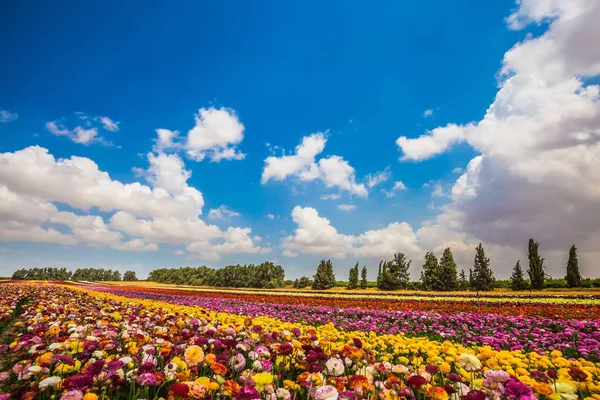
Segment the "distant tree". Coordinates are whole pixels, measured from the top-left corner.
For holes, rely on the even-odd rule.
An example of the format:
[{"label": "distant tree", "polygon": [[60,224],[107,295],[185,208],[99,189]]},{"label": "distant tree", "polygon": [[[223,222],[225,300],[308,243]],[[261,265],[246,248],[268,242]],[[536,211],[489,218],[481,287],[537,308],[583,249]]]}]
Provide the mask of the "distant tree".
[{"label": "distant tree", "polygon": [[580,287],[582,278],[580,274],[577,255],[577,249],[574,244],[570,249],[569,253],[569,257],[566,270],[567,272],[565,279],[567,281],[568,287],[572,288],[575,287]]},{"label": "distant tree", "polygon": [[393,260],[384,262],[381,265],[381,271],[379,281],[378,288],[384,290],[391,290],[406,289],[408,283],[410,279],[409,269],[410,267],[411,261],[406,259],[405,255],[402,253],[396,253]]},{"label": "distant tree", "polygon": [[458,286],[460,290],[467,290],[469,287],[469,282],[467,279],[464,268],[462,269],[459,275],[458,282]]},{"label": "distant tree", "polygon": [[359,284],[359,265],[357,262],[356,265],[349,270],[349,279],[347,288],[350,290],[357,289]]},{"label": "distant tree", "polygon": [[520,265],[520,259],[513,268],[513,272],[510,279],[511,285],[512,290],[518,291],[527,289],[528,285],[524,278],[524,274],[522,269]]},{"label": "distant tree", "polygon": [[366,266],[363,266],[361,273],[361,277],[360,284],[361,289],[367,289],[368,284],[367,277],[367,270]]},{"label": "distant tree", "polygon": [[336,282],[335,275],[333,271],[333,267],[331,261],[321,260],[316,273],[313,280],[312,287],[313,290],[324,290],[329,289],[335,287]]},{"label": "distant tree", "polygon": [[138,281],[138,279],[136,276],[136,275],[135,271],[126,271],[123,276],[123,281]]},{"label": "distant tree", "polygon": [[295,280],[293,286],[295,288],[301,289],[306,287],[311,286],[312,282],[308,277],[304,277],[304,276],[300,278]]},{"label": "distant tree", "polygon": [[474,259],[474,263],[471,280],[471,286],[474,290],[481,291],[492,291],[495,285],[495,280],[490,264],[490,259],[486,257],[482,244],[480,242],[476,249],[476,254]]},{"label": "distant tree", "polygon": [[455,262],[450,248],[446,248],[440,260],[440,279],[442,283],[442,287],[440,290],[450,291],[457,290],[458,286],[457,267]]},{"label": "distant tree", "polygon": [[384,261],[382,259],[379,264],[377,278],[377,287],[379,288],[380,286],[382,274],[382,269]]},{"label": "distant tree", "polygon": [[428,291],[435,290],[442,290],[443,284],[441,280],[441,273],[439,264],[437,259],[435,255],[431,252],[427,252],[425,256],[425,262],[421,274],[421,280],[423,289]]},{"label": "distant tree", "polygon": [[544,288],[544,281],[546,276],[543,264],[545,258],[541,258],[539,254],[539,243],[530,238],[528,245],[528,252],[529,266],[528,273],[530,280],[532,289],[540,290]]}]

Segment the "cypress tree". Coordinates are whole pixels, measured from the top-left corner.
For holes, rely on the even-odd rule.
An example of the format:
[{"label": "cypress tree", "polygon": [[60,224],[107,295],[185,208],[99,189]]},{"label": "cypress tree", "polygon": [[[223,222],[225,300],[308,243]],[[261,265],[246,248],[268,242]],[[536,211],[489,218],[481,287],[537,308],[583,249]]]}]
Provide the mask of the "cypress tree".
[{"label": "cypress tree", "polygon": [[461,271],[459,275],[458,284],[460,290],[467,290],[469,287],[469,282],[467,279],[464,268],[463,270],[462,268]]},{"label": "cypress tree", "polygon": [[396,253],[393,260],[382,264],[381,274],[379,282],[379,288],[383,290],[392,290],[405,289],[407,286],[410,279],[410,275],[409,270],[411,261],[406,259],[405,255],[402,253]]},{"label": "cypress tree", "polygon": [[379,288],[381,280],[382,272],[382,265],[384,261],[382,259],[379,264],[378,270],[377,281],[377,287]]},{"label": "cypress tree", "polygon": [[510,279],[511,281],[511,288],[516,291],[523,290],[527,289],[528,286],[526,280],[525,282],[523,271],[520,265],[520,259],[513,268],[513,272]]},{"label": "cypress tree", "polygon": [[361,277],[360,284],[361,289],[367,289],[368,284],[367,277],[367,270],[366,266],[363,266],[361,273]]},{"label": "cypress tree", "polygon": [[495,285],[495,280],[490,265],[490,259],[486,257],[482,244],[480,242],[476,249],[476,254],[474,260],[474,265],[472,273],[472,288],[478,291],[492,291]]},{"label": "cypress tree", "polygon": [[539,254],[539,242],[535,242],[531,237],[528,244],[528,255],[529,263],[528,276],[529,274],[532,289],[540,290],[544,288],[545,273],[543,263],[545,258],[541,258]]},{"label": "cypress tree", "polygon": [[403,253],[396,253],[394,256],[394,260],[393,262],[395,270],[395,274],[397,279],[398,289],[406,289],[410,280],[410,273],[409,269],[412,261],[407,259]]},{"label": "cypress tree", "polygon": [[349,290],[356,289],[358,288],[359,280],[358,262],[354,267],[350,269],[349,274],[348,288]]},{"label": "cypress tree", "polygon": [[440,260],[440,279],[443,285],[440,290],[452,291],[458,289],[457,267],[455,262],[450,248],[446,248]]},{"label": "cypress tree", "polygon": [[571,288],[576,287],[581,287],[581,277],[578,264],[577,253],[576,254],[577,249],[574,244],[570,249],[569,253],[569,257],[567,265],[567,274],[565,278],[569,287]]},{"label": "cypress tree", "polygon": [[443,284],[440,278],[441,274],[437,258],[432,252],[427,252],[425,256],[425,261],[421,275],[421,279],[424,289],[429,291],[432,290],[441,290]]},{"label": "cypress tree", "polygon": [[322,259],[313,278],[312,289],[315,290],[322,290],[329,289],[335,287],[336,283],[335,277],[332,264],[330,260],[326,261]]}]

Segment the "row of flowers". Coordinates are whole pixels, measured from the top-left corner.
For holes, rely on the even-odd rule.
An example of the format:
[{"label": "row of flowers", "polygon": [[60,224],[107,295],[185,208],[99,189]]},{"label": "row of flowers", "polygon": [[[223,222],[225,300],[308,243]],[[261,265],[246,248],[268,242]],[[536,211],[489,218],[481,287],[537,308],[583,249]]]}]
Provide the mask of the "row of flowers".
[{"label": "row of flowers", "polygon": [[[600,298],[594,295],[586,296],[539,296],[535,293],[529,296],[517,295],[492,295],[488,292],[475,293],[467,295],[432,293],[433,294],[411,293],[394,294],[390,293],[370,293],[314,291],[280,290],[248,289],[236,289],[202,288],[195,287],[181,290],[186,292],[209,293],[227,293],[232,296],[251,295],[278,297],[311,298],[332,298],[355,301],[360,300],[377,301],[382,300],[387,301],[391,300],[410,301],[442,301],[472,303],[514,303],[562,305],[594,305],[600,307]],[[162,289],[165,287],[144,288],[147,289]],[[98,285],[96,283],[90,286]]]},{"label": "row of flowers", "polygon": [[486,299],[481,301],[440,299],[407,297],[403,299],[393,298],[389,296],[380,298],[370,296],[364,297],[349,298],[338,295],[328,295],[298,296],[291,292],[286,296],[280,294],[272,295],[264,293],[257,294],[250,291],[235,290],[235,291],[205,289],[193,290],[186,290],[167,288],[160,288],[112,286],[105,286],[99,285],[92,288],[96,290],[102,290],[106,288],[126,290],[133,290],[147,294],[154,293],[202,298],[217,298],[276,304],[315,306],[329,306],[334,305],[339,308],[353,308],[388,310],[435,312],[448,314],[463,312],[478,314],[491,314],[509,316],[543,317],[557,319],[600,320],[600,304],[567,304],[543,303],[535,302],[535,298],[528,302],[521,298],[519,302],[511,301],[501,302],[499,298],[492,301]]},{"label": "row of flowers", "polygon": [[447,341],[441,342],[395,335],[339,331],[330,324],[316,327],[286,322],[265,316],[254,318],[210,311],[198,307],[180,306],[154,300],[134,300],[112,294],[76,290],[54,285],[0,285],[0,305],[7,298],[17,296],[26,301],[11,332],[13,342],[0,348],[3,369],[0,375],[0,399],[57,398],[75,400],[159,398],[186,399],[233,398],[247,400],[262,398],[271,400],[312,398],[320,400],[417,398],[478,400],[488,398],[534,399],[543,398],[572,400],[587,397],[600,398],[599,365],[584,359],[566,359],[558,349],[547,355],[514,351],[497,351],[489,347],[467,346]]},{"label": "row of flowers", "polygon": [[332,323],[336,328],[348,331],[357,331],[422,336],[437,340],[449,340],[466,344],[475,343],[481,346],[490,346],[495,349],[534,351],[541,353],[561,350],[565,355],[596,360],[600,359],[600,321],[559,320],[547,318],[464,313],[453,314],[416,311],[397,311],[364,309],[355,307],[347,308],[340,308],[336,306],[305,306],[297,304],[274,304],[233,299],[176,294],[171,294],[167,291],[158,292],[143,290],[136,288],[104,288],[94,289],[126,297],[152,299],[180,305],[197,306],[215,311],[252,316],[270,315],[287,322],[298,322],[310,325],[322,325]]}]

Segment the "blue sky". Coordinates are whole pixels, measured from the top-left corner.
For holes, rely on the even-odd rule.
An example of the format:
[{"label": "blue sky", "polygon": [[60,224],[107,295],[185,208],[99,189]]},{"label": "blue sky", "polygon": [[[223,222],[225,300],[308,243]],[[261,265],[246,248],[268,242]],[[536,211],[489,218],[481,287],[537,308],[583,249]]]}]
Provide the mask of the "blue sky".
[{"label": "blue sky", "polygon": [[[362,2],[244,3],[188,3],[144,5],[138,2],[73,3],[59,7],[50,3],[27,7],[15,3],[5,8],[0,18],[0,39],[5,62],[0,65],[0,108],[15,116],[0,124],[0,154],[16,153],[33,145],[43,148],[57,160],[77,156],[92,160],[115,181],[159,187],[149,171],[148,153],[177,157],[191,174],[185,185],[202,193],[201,220],[224,231],[229,227],[250,228],[250,253],[231,250],[209,256],[185,248],[197,238],[154,240],[156,236],[141,236],[121,230],[122,242],[138,238],[153,246],[147,251],[127,251],[114,244],[103,246],[77,235],[75,223],[41,218],[38,226],[76,237],[72,243],[42,239],[31,240],[7,231],[1,236],[0,271],[9,272],[21,266],[99,266],[137,269],[141,276],[153,268],[204,264],[214,266],[275,260],[287,268],[289,277],[312,275],[318,259],[333,257],[342,242],[342,252],[333,260],[340,277],[357,261],[372,267],[373,278],[378,260],[401,250],[413,256],[416,276],[423,251],[442,249],[449,242],[463,248],[462,267],[469,268],[468,248],[481,239],[500,255],[513,250],[515,255],[498,260],[499,276],[506,275],[523,250],[503,233],[487,235],[504,217],[470,224],[470,216],[453,225],[462,227],[444,239],[416,233],[427,222],[452,213],[460,202],[453,190],[471,160],[482,154],[484,165],[499,165],[491,148],[461,133],[450,142],[440,139],[443,149],[406,156],[410,151],[396,142],[399,137],[417,141],[423,134],[437,142],[436,128],[482,120],[491,104],[497,103],[504,81],[499,75],[507,53],[518,43],[531,43],[549,33],[549,24],[560,20],[561,14],[526,1],[520,8],[511,1],[475,2],[426,1],[415,3],[388,2],[376,6]],[[279,179],[262,180],[267,157],[292,154],[305,136],[325,131],[326,144],[315,160],[339,155],[354,169],[349,179],[366,186],[368,176],[386,170],[387,180],[369,189],[366,198],[332,183],[336,177],[301,179],[299,170]],[[221,111],[244,126],[239,139],[233,146],[244,159],[200,160],[190,156],[184,143],[200,109]],[[108,221],[121,207],[102,209],[100,202],[85,210],[57,194],[39,192],[40,183],[19,184],[16,175],[26,171],[12,169],[14,182],[0,174],[0,182],[10,193],[52,203],[58,212],[98,216],[108,225],[104,234],[119,230]],[[337,234],[323,239],[325,246],[300,241],[296,229],[313,225],[304,218],[327,218]],[[158,149],[156,128],[179,131],[179,145]],[[416,238],[396,238],[381,230],[396,222],[409,224]],[[74,142],[75,126],[98,129],[96,139],[85,143]],[[562,251],[571,238],[543,237],[552,251]],[[240,216],[209,218],[209,211],[223,205]],[[515,27],[506,18],[513,14],[534,24]],[[531,235],[529,228],[514,227],[515,236],[522,241]],[[379,234],[375,244],[358,238],[370,230]],[[7,208],[1,215],[7,225],[18,212]],[[145,221],[156,216],[143,211],[135,217]],[[321,200],[321,195],[340,194],[340,200]],[[509,75],[525,74],[516,62]],[[99,117],[119,124],[108,130]],[[525,210],[530,198],[513,200]],[[491,204],[484,214],[491,215],[501,207]],[[398,180],[407,189],[391,191]],[[546,220],[549,227],[562,225],[562,221]],[[354,209],[343,211],[338,205],[353,205]],[[486,193],[480,182],[476,197]],[[544,79],[541,62],[536,78]],[[47,123],[56,122],[53,135]],[[313,208],[319,217],[304,213]],[[292,209],[300,207],[294,221]],[[567,78],[582,74],[573,70]],[[222,236],[210,244],[222,244]],[[486,168],[473,164],[475,170]]]}]

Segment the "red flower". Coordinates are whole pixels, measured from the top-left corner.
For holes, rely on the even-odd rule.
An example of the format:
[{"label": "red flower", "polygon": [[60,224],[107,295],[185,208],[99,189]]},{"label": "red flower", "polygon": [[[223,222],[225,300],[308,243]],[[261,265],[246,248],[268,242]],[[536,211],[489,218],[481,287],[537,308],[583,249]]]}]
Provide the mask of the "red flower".
[{"label": "red flower", "polygon": [[419,375],[412,375],[407,379],[406,383],[410,386],[417,390],[418,390],[424,385],[427,383],[427,380],[423,377]]},{"label": "red flower", "polygon": [[183,383],[177,382],[172,384],[170,388],[174,395],[180,397],[185,397],[187,396],[189,391],[189,387],[185,384]]}]

